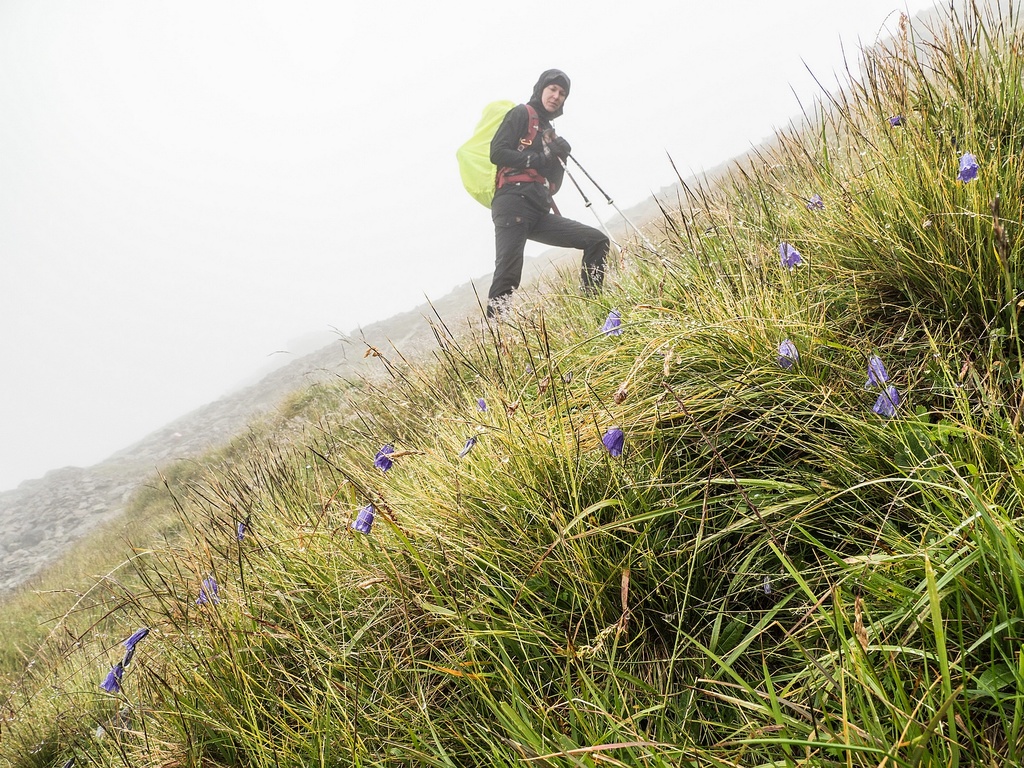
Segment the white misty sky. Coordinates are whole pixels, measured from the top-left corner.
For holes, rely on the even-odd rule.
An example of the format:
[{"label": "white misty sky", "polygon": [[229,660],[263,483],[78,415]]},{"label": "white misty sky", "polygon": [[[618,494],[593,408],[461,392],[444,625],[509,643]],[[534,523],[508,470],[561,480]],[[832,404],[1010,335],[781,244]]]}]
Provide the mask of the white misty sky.
[{"label": "white misty sky", "polygon": [[[470,135],[484,105],[495,99],[526,100],[540,71],[555,66],[569,73],[573,88],[557,128],[602,187],[625,209],[675,180],[666,152],[685,174],[711,168],[765,138],[819,92],[806,68],[831,87],[860,46],[897,27],[899,14],[932,7],[926,0],[859,0],[855,3],[789,0],[694,3],[677,0],[556,0],[527,9],[486,2],[382,2],[163,0],[0,0],[0,356],[0,491],[64,465],[91,465],[185,413],[238,387],[256,372],[308,349],[300,339],[316,333],[327,344],[334,329],[345,333],[412,307],[490,271],[494,263],[490,215],[462,190],[453,151]],[[558,197],[564,215],[594,223],[569,184]],[[615,213],[592,188],[596,210],[607,220]]]}]

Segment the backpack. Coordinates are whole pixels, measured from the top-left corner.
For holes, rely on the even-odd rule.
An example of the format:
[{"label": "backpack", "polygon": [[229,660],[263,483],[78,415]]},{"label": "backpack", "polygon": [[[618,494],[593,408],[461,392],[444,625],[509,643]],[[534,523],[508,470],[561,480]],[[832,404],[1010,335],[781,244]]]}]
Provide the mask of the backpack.
[{"label": "backpack", "polygon": [[[498,169],[490,160],[490,147],[491,141],[508,112],[516,105],[512,101],[503,100],[490,103],[483,109],[483,114],[472,135],[456,152],[463,185],[472,197],[489,209],[495,193]],[[530,134],[520,141],[528,145],[537,133],[537,122],[535,113],[531,113]]]}]

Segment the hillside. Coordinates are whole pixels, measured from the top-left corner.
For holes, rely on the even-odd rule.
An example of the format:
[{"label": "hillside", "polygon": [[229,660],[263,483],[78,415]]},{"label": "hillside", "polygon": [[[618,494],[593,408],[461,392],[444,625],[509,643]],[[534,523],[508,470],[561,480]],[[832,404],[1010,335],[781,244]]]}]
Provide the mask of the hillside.
[{"label": "hillside", "polygon": [[[398,349],[413,360],[433,350],[434,337],[430,321],[438,315],[452,321],[479,314],[475,289],[485,291],[491,276],[487,274],[456,287],[441,298],[357,330],[320,349],[286,363],[254,383],[184,415],[93,466],[56,469],[0,495],[0,594],[10,591],[65,552],[70,545],[103,524],[118,518],[135,492],[143,485],[158,483],[158,473],[178,461],[195,460],[244,432],[250,423],[270,415],[289,396],[316,383],[377,374],[377,366],[363,355],[369,345],[385,350]],[[524,270],[524,285],[530,285],[577,256],[556,248],[528,261]],[[637,223],[651,220],[658,208],[650,200],[624,212]],[[623,227],[613,221],[608,223],[616,237],[623,237]],[[672,189],[661,194],[674,196]]]},{"label": "hillside", "polygon": [[646,233],[654,245],[626,244],[600,296],[581,296],[571,274],[550,274],[498,322],[452,312],[429,324],[433,339],[413,353],[374,343],[365,373],[318,383],[142,498],[130,514],[148,524],[93,543],[87,568],[50,574],[45,638],[24,630],[40,613],[24,599],[10,601],[3,648],[6,726],[0,756],[12,768],[59,765],[296,768],[310,766],[859,766],[997,766],[1024,764],[1024,556],[1024,246],[1024,38],[1016,5],[948,11],[927,35],[903,17],[895,38],[860,54],[859,78],[714,179],[685,184]]}]

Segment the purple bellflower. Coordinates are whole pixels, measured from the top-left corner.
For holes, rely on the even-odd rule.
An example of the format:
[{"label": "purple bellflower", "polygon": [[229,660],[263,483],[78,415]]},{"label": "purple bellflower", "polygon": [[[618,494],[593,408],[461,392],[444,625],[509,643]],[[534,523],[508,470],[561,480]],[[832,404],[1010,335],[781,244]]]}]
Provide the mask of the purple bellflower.
[{"label": "purple bellflower", "polygon": [[613,427],[608,429],[602,438],[602,442],[605,447],[613,458],[621,456],[624,446],[625,435],[623,431],[617,427]]},{"label": "purple bellflower", "polygon": [[779,344],[777,360],[779,366],[788,370],[792,368],[799,360],[799,353],[794,343],[791,340],[787,339]]},{"label": "purple bellflower", "polygon": [[602,331],[605,335],[616,336],[621,335],[622,331],[621,326],[621,315],[617,309],[612,309],[609,313],[603,326]]},{"label": "purple bellflower", "polygon": [[820,194],[815,194],[807,200],[806,206],[808,210],[824,210],[825,206],[824,202]]},{"label": "purple bellflower", "polygon": [[127,668],[131,661],[135,652],[136,644],[149,634],[149,627],[142,627],[125,640],[123,644],[126,649],[123,659],[121,663],[122,668]]},{"label": "purple bellflower", "polygon": [[865,389],[875,386],[881,386],[889,381],[889,375],[880,357],[873,353],[868,360],[868,377],[865,385]]},{"label": "purple bellflower", "polygon": [[203,579],[196,602],[197,605],[204,605],[210,603],[216,604],[220,602],[219,597],[219,586],[212,575]]},{"label": "purple bellflower", "polygon": [[978,165],[976,157],[972,154],[966,153],[959,158],[959,171],[956,179],[962,182],[967,183],[978,177]]},{"label": "purple bellflower", "polygon": [[121,688],[121,680],[124,669],[122,664],[119,663],[114,666],[100,685],[100,687],[107,691],[108,693],[115,694],[119,692]]},{"label": "purple bellflower", "polygon": [[149,634],[150,630],[148,627],[143,627],[134,632],[134,633],[123,642],[124,647],[129,651],[133,651],[136,645]]},{"label": "purple bellflower", "polygon": [[478,437],[474,436],[468,438],[459,454],[458,453],[459,458],[465,457],[473,448],[476,445]]},{"label": "purple bellflower", "polygon": [[781,242],[779,248],[780,258],[780,262],[783,267],[791,271],[804,262],[800,254],[793,246],[786,242]]},{"label": "purple bellflower", "polygon": [[883,391],[877,399],[872,409],[873,412],[883,418],[892,418],[895,414],[896,409],[900,402],[900,395],[897,389],[893,386],[889,385]]},{"label": "purple bellflower", "polygon": [[248,515],[244,520],[239,522],[237,526],[236,537],[237,541],[242,541],[248,529],[250,521],[250,517]]},{"label": "purple bellflower", "polygon": [[478,407],[481,412],[487,412],[487,406],[486,402],[484,398],[478,398],[477,403]]},{"label": "purple bellflower", "polygon": [[394,449],[392,445],[388,444],[382,447],[377,453],[374,460],[374,466],[384,472],[388,471],[393,465],[393,461],[389,457],[390,454],[394,453]]},{"label": "purple bellflower", "polygon": [[904,119],[902,115],[895,115],[890,117],[888,121],[891,127],[896,127],[904,125]]},{"label": "purple bellflower", "polygon": [[368,504],[358,512],[355,520],[351,525],[352,530],[365,534],[369,534],[375,519],[375,509],[372,504]]},{"label": "purple bellflower", "polygon": [[762,587],[764,594],[769,595],[772,593],[772,588],[770,576],[766,574],[764,578]]}]

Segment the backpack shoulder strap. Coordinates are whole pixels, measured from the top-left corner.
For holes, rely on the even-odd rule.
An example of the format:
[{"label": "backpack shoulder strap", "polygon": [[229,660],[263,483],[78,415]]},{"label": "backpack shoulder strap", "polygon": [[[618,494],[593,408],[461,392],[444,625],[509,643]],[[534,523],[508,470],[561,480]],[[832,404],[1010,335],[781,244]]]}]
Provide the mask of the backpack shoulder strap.
[{"label": "backpack shoulder strap", "polygon": [[528,114],[528,128],[526,136],[520,139],[518,150],[521,151],[527,147],[531,146],[539,131],[539,117],[534,107],[528,103],[525,104]]}]

